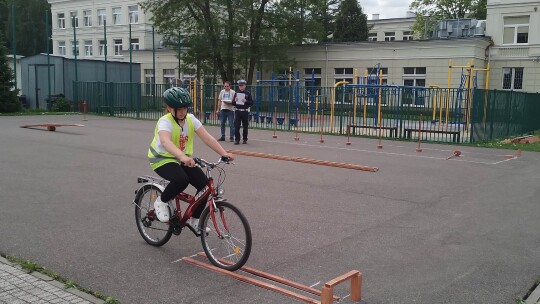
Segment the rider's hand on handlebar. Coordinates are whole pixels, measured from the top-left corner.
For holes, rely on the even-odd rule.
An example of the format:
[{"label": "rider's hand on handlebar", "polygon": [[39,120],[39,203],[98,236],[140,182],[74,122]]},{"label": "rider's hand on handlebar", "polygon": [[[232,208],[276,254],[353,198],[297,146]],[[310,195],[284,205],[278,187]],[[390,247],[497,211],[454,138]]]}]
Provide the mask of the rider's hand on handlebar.
[{"label": "rider's hand on handlebar", "polygon": [[234,154],[230,153],[227,154],[222,156],[221,159],[222,161],[226,162],[230,162],[234,160],[235,159]]},{"label": "rider's hand on handlebar", "polygon": [[192,157],[185,156],[180,159],[180,160],[185,166],[190,167],[195,167],[196,164]]}]

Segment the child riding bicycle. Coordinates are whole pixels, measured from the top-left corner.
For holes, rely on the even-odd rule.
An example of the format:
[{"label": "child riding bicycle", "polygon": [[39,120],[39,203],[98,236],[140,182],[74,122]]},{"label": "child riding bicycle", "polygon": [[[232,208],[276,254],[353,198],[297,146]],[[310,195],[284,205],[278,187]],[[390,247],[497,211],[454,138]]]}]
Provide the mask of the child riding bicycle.
[{"label": "child riding bicycle", "polygon": [[[163,95],[167,113],[159,119],[156,125],[152,142],[148,151],[148,156],[151,168],[161,177],[169,181],[161,196],[158,196],[154,203],[155,212],[159,221],[168,222],[171,216],[168,202],[185,189],[191,183],[199,192],[207,185],[208,179],[201,168],[195,166],[195,162],[192,157],[193,151],[194,134],[198,135],[204,143],[222,157],[227,157],[230,161],[234,160],[234,155],[226,152],[224,148],[206,130],[194,115],[188,113],[188,107],[192,104],[192,100],[187,90],[179,87],[173,87],[165,91]],[[206,204],[201,204],[194,213],[190,225],[198,228],[198,220]]]}]

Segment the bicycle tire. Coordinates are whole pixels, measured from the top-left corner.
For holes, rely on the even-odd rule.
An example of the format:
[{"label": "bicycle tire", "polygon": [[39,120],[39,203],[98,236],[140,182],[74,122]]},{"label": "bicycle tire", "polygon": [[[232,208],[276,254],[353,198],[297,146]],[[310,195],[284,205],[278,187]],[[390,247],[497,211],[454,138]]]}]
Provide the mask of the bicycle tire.
[{"label": "bicycle tire", "polygon": [[[250,227],[246,218],[237,207],[228,202],[215,202],[216,224],[222,235],[222,238],[219,237],[213,223],[209,207],[206,208],[201,215],[200,226],[202,246],[207,257],[214,266],[231,271],[234,271],[242,267],[247,261],[251,252],[252,242],[252,236]],[[210,228],[210,232],[205,232],[207,227]]]},{"label": "bicycle tire", "polygon": [[153,204],[155,200],[162,192],[159,188],[153,185],[145,185],[137,194],[135,201],[135,218],[138,230],[142,237],[148,244],[159,247],[167,243],[171,237],[173,232],[173,227],[167,223],[163,223],[158,220],[156,216],[151,214],[150,212],[153,208]]}]

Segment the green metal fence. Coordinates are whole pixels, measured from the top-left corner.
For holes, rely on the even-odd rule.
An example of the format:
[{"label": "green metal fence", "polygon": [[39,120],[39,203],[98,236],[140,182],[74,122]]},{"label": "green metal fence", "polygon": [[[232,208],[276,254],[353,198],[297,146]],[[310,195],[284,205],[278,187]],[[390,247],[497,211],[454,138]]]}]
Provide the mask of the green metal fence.
[{"label": "green metal fence", "polygon": [[[255,101],[250,113],[250,127],[264,129],[358,136],[356,135],[417,140],[419,135],[423,141],[440,142],[468,142],[518,134],[540,128],[538,119],[540,98],[538,94],[476,90],[472,94],[470,90],[398,86],[354,85],[343,85],[335,87],[313,87],[294,84],[269,85],[262,83],[248,87]],[[75,84],[81,99],[86,101],[90,112],[105,115],[157,120],[163,113],[162,92],[171,85],[155,84],[83,82]],[[204,124],[218,125],[217,98],[222,86],[192,84],[188,87],[195,101],[191,110]]]},{"label": "green metal fence", "polygon": [[511,136],[520,135],[540,129],[540,93],[528,93],[512,91],[484,90],[475,90],[474,95],[474,103],[472,125],[472,134],[471,141],[489,140],[497,138],[502,138]]}]

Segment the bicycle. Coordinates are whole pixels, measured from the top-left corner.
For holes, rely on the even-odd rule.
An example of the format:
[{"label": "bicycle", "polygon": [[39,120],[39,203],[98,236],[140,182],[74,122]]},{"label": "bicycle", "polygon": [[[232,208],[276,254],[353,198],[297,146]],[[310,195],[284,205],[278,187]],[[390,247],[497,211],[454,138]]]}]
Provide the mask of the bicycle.
[{"label": "bicycle", "polygon": [[[225,179],[224,164],[230,164],[228,157],[222,157],[215,163],[211,163],[199,158],[194,158],[195,163],[202,168],[206,168],[206,174],[208,178],[208,184],[194,196],[182,192],[175,197],[169,222],[163,223],[158,220],[153,207],[154,201],[163,191],[168,181],[161,178],[150,176],[139,176],[136,182],[144,184],[135,191],[135,217],[138,229],[143,239],[149,244],[155,246],[161,246],[167,243],[173,234],[180,235],[183,228],[188,227],[197,237],[201,237],[202,246],[207,257],[212,264],[223,269],[234,271],[242,267],[248,259],[251,251],[252,241],[251,229],[246,218],[239,209],[222,197],[224,191],[222,185]],[[207,199],[208,205],[201,214],[198,227],[192,227],[188,222],[194,211]],[[213,179],[212,172],[215,168],[219,173],[217,184]],[[182,215],[180,201],[188,204]]]}]

